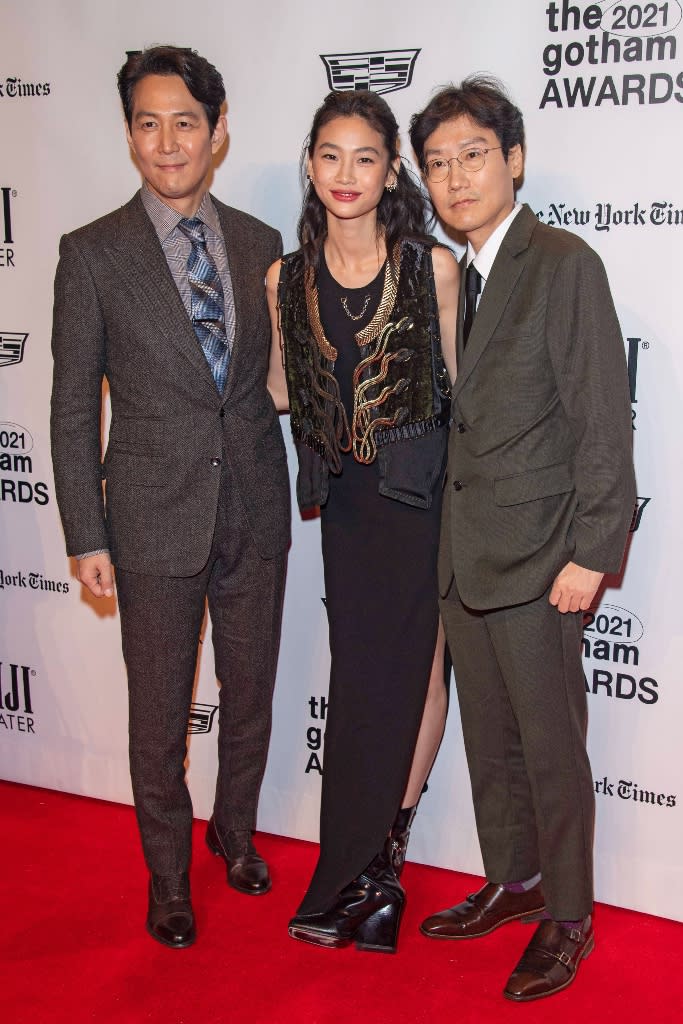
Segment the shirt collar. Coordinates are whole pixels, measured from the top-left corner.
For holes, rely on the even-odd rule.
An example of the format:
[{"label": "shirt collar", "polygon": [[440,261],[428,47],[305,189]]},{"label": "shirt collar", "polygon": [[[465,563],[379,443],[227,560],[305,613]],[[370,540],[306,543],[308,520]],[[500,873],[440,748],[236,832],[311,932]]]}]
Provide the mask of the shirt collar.
[{"label": "shirt collar", "polygon": [[[183,218],[180,213],[163,202],[144,182],[140,192],[141,199],[147,213],[151,220],[159,239],[163,243],[176,228],[178,224]],[[223,237],[219,218],[208,191],[204,195],[195,216],[213,233],[219,237]]]},{"label": "shirt collar", "polygon": [[473,261],[485,284],[489,276],[498,251],[512,222],[522,208],[522,204],[517,202],[509,214],[497,227],[477,253],[476,254],[469,241],[467,248],[467,265],[468,268]]}]

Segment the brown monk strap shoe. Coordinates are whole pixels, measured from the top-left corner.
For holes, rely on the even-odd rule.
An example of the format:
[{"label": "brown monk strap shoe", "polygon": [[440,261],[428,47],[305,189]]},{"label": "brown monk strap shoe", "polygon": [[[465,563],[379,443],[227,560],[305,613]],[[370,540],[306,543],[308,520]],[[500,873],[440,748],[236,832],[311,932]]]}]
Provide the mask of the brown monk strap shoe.
[{"label": "brown monk strap shoe", "polygon": [[508,891],[503,884],[488,883],[476,893],[468,896],[464,902],[427,918],[420,927],[420,931],[429,938],[446,939],[460,939],[480,937],[488,934],[505,923],[516,920],[527,922],[538,920],[545,909],[545,904],[541,882],[527,891],[519,893]]},{"label": "brown monk strap shoe", "polygon": [[590,915],[580,927],[571,929],[552,920],[545,920],[540,923],[519,962],[509,979],[503,993],[509,1000],[528,1001],[551,995],[564,989],[574,980],[581,960],[589,956],[594,947],[594,935]]},{"label": "brown monk strap shoe", "polygon": [[174,876],[163,876],[152,873],[149,880],[148,909],[146,929],[155,940],[171,948],[186,948],[194,942],[196,937],[194,919],[190,898],[189,879],[187,873]]},{"label": "brown monk strap shoe", "polygon": [[218,833],[212,816],[208,823],[206,835],[206,842],[211,852],[223,859],[227,867],[227,881],[230,886],[242,893],[250,895],[262,895],[269,892],[272,884],[267,864],[254,848],[249,831],[230,832],[224,844]]}]

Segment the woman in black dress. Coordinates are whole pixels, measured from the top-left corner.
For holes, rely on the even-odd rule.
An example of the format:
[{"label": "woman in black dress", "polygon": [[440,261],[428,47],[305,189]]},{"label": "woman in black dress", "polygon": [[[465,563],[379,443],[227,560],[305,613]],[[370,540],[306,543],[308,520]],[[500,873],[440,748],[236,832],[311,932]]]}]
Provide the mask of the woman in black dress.
[{"label": "woman in black dress", "polygon": [[289,926],[290,936],[336,948],[355,940],[358,948],[394,951],[405,896],[399,880],[410,821],[442,735],[446,702],[443,673],[444,643],[438,616],[436,570],[442,483],[454,363],[458,268],[451,253],[426,236],[424,198],[398,158],[398,126],[385,100],[370,92],[333,92],[316,112],[308,144],[308,184],[299,225],[301,249],[270,267],[266,283],[275,333],[268,386],[278,409],[289,408],[299,459],[297,494],[301,509],[319,506],[331,655],[331,672],[323,771],[319,861],[304,900]]}]

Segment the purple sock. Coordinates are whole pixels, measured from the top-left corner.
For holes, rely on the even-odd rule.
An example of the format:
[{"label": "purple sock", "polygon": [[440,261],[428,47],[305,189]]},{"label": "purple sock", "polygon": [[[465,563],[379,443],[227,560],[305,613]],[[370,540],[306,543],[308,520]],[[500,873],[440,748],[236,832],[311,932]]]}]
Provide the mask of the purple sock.
[{"label": "purple sock", "polygon": [[[590,915],[584,919],[574,920],[559,920],[555,922],[568,931],[575,930],[585,932],[590,925],[591,919]],[[545,911],[542,917],[542,920],[554,920],[549,912]]]},{"label": "purple sock", "polygon": [[538,884],[541,879],[541,874],[538,873],[526,880],[503,883],[505,890],[511,893],[520,894],[529,890]]}]

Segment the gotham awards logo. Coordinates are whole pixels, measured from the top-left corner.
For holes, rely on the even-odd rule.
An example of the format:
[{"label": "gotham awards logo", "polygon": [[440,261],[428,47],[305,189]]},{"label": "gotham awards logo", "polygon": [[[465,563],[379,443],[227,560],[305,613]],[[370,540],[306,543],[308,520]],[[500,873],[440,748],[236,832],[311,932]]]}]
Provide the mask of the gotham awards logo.
[{"label": "gotham awards logo", "polygon": [[[29,430],[22,425],[10,422],[0,422],[0,502],[15,503],[22,505],[33,503],[39,506],[46,506],[50,500],[48,485],[45,481],[34,479],[34,460],[32,454],[34,447],[34,440]],[[10,357],[13,362],[22,361],[23,341],[18,351],[15,343],[11,349]],[[0,344],[0,366],[9,365],[7,361],[2,362],[3,351],[7,355],[7,346],[3,340],[9,336],[3,332]],[[24,340],[28,335],[20,335]]]},{"label": "gotham awards logo", "polygon": [[370,91],[382,94],[400,90],[406,88],[411,84],[415,63],[420,49],[394,50],[320,55],[326,69],[329,87],[334,91]]},{"label": "gotham awards logo", "polygon": [[633,707],[651,707],[659,701],[661,695],[659,681],[645,668],[653,652],[644,641],[646,630],[644,622],[634,611],[610,604],[604,604],[597,609],[584,612],[582,651],[586,692],[601,699],[631,702]]},{"label": "gotham awards logo", "polygon": [[571,0],[551,0],[538,8],[544,12],[548,36],[542,55],[542,70],[546,80],[539,106],[541,110],[595,107],[610,111],[619,106],[640,106],[683,103],[683,71],[680,60],[679,48],[683,7],[680,1],[616,3],[610,0],[587,4],[582,8]]}]

